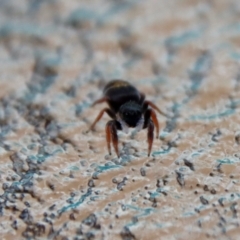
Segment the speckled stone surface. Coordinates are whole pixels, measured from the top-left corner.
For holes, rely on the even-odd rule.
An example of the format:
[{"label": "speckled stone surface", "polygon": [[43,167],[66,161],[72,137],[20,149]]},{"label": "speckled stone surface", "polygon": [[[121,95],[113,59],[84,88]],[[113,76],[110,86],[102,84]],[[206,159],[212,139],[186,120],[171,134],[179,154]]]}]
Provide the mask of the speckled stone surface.
[{"label": "speckled stone surface", "polygon": [[[0,4],[0,196],[0,239],[7,239],[165,239],[169,240],[192,239],[239,239],[240,234],[239,219],[240,191],[240,118],[239,114],[240,96],[240,2],[236,0],[180,0],[117,1],[83,0],[79,1],[51,0],[2,0]],[[96,131],[86,133],[87,129],[105,104],[90,107],[93,101],[101,97],[102,89],[107,82],[115,78],[128,80],[171,117],[157,116],[161,126],[159,139],[154,140],[152,155],[147,158],[147,132],[143,130],[136,134],[119,132],[119,142],[120,158],[108,155],[105,138],[105,125],[109,118],[105,115],[96,127]]]}]

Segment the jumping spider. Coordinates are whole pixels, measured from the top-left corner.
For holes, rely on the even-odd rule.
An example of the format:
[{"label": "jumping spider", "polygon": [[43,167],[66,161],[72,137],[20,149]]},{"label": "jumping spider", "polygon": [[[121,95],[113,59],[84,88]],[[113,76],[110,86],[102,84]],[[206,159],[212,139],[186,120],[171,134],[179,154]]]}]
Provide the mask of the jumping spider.
[{"label": "jumping spider", "polygon": [[107,102],[110,107],[102,109],[95,120],[91,125],[89,130],[93,130],[96,124],[101,118],[105,111],[113,120],[107,121],[105,132],[106,130],[106,138],[108,150],[111,156],[111,141],[118,157],[119,157],[118,144],[118,139],[117,130],[123,130],[124,132],[128,132],[128,128],[136,128],[139,132],[139,130],[147,128],[148,132],[147,134],[148,142],[148,156],[150,156],[154,135],[154,126],[156,127],[157,139],[159,135],[159,125],[155,111],[153,109],[166,116],[155,104],[150,101],[145,100],[145,95],[137,90],[136,88],[126,81],[120,80],[111,80],[105,87],[103,91],[103,97],[95,101],[92,106],[100,103]]}]

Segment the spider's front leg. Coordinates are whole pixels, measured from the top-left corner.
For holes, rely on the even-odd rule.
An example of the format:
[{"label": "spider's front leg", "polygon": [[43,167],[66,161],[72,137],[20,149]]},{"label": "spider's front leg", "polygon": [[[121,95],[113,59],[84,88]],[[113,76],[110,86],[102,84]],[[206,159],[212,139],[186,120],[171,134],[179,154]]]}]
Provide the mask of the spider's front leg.
[{"label": "spider's front leg", "polygon": [[143,128],[147,128],[148,132],[147,134],[148,142],[148,155],[149,157],[151,152],[152,146],[152,145],[154,137],[154,125],[156,128],[157,137],[156,135],[157,139],[159,135],[159,125],[155,111],[152,109],[147,109],[144,116],[144,124]]},{"label": "spider's front leg", "polygon": [[96,124],[102,117],[105,111],[109,116],[110,117],[114,119],[115,118],[115,114],[112,110],[108,108],[105,108],[101,110],[95,120],[91,125],[88,131],[87,132],[94,129],[94,128]]},{"label": "spider's front leg", "polygon": [[148,136],[148,157],[149,157],[151,152],[153,140],[154,138],[154,125],[152,121],[150,120],[149,120],[147,128],[148,130],[147,138]]},{"label": "spider's front leg", "polygon": [[108,151],[111,156],[111,142],[112,142],[114,149],[118,157],[121,155],[119,155],[118,146],[118,139],[117,130],[121,130],[122,129],[120,124],[119,122],[115,120],[110,120],[112,121],[107,122],[106,127],[106,138],[108,150]]},{"label": "spider's front leg", "polygon": [[[144,109],[148,109],[148,107],[151,107],[153,111],[153,109],[154,109],[161,114],[166,117],[170,117],[168,115],[161,110],[152,102],[148,100],[145,100],[144,103]],[[143,99],[144,99],[144,95],[142,94],[143,95]]]}]

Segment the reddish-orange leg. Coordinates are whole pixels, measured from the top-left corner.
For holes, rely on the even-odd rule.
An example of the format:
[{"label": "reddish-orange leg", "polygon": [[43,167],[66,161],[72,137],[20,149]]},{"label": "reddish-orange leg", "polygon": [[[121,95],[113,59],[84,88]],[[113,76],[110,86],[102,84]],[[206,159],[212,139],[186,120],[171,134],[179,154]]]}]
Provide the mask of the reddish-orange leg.
[{"label": "reddish-orange leg", "polygon": [[106,97],[103,97],[99,99],[94,102],[91,106],[95,106],[97,104],[105,102],[108,100]]},{"label": "reddish-orange leg", "polygon": [[152,109],[150,109],[151,113],[151,118],[155,127],[156,127],[156,138],[158,138],[159,134],[159,125],[155,111]]},{"label": "reddish-orange leg", "polygon": [[148,130],[148,136],[147,134],[148,138],[148,155],[149,157],[151,152],[152,146],[152,145],[154,137],[154,125],[152,121],[150,120],[148,123],[148,128],[147,126]]},{"label": "reddish-orange leg", "polygon": [[[106,138],[108,150],[110,155],[111,155],[111,140],[113,144],[113,146],[118,157],[119,157],[118,144],[118,142],[117,129],[121,129],[121,125],[120,127],[115,120],[110,120],[106,125],[106,130],[105,128],[106,134]],[[93,130],[96,124],[102,117],[105,111],[112,119],[114,119],[116,118],[115,114],[112,110],[108,108],[105,108],[101,110],[95,120],[90,127],[90,130]],[[97,100],[91,105],[93,106],[100,103],[106,102],[108,99],[105,97],[102,98]]]},{"label": "reddish-orange leg", "polygon": [[108,150],[110,155],[111,155],[111,141],[112,141],[114,149],[118,157],[119,157],[118,145],[118,141],[117,130],[119,127],[117,126],[117,122],[114,120],[109,121],[106,125],[106,138]]},{"label": "reddish-orange leg", "polygon": [[91,125],[89,129],[89,130],[93,130],[96,124],[102,117],[105,111],[111,118],[115,118],[115,114],[109,109],[107,108],[105,108],[101,110],[95,120]]},{"label": "reddish-orange leg", "polygon": [[105,130],[106,134],[106,138],[108,150],[108,151],[111,156],[111,125],[109,121],[106,125]]},{"label": "reddish-orange leg", "polygon": [[143,128],[147,128],[148,132],[147,134],[148,142],[148,156],[150,156],[154,135],[154,126],[156,126],[156,130],[157,136],[158,139],[159,131],[159,125],[155,111],[152,109],[147,109],[144,116],[145,120]]},{"label": "reddish-orange leg", "polygon": [[150,106],[151,107],[157,111],[161,114],[167,117],[167,115],[158,108],[155,104],[150,101],[148,101],[146,100],[144,104]]}]

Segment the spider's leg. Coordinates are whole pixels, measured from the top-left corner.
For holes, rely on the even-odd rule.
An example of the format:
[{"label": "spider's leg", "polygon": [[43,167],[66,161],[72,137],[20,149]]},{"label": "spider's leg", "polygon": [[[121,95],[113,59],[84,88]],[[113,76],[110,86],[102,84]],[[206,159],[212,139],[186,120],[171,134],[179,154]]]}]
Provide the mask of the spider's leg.
[{"label": "spider's leg", "polygon": [[156,106],[153,102],[146,100],[145,100],[144,104],[144,108],[147,109],[149,105],[151,107],[161,114],[166,117],[168,117],[166,113],[165,113]]},{"label": "spider's leg", "polygon": [[106,138],[108,150],[110,155],[111,155],[111,140],[113,145],[113,146],[116,153],[119,158],[118,143],[118,139],[117,130],[121,130],[121,125],[115,120],[110,120],[106,125]]},{"label": "spider's leg", "polygon": [[152,109],[150,109],[150,115],[154,125],[156,128],[156,138],[160,137],[159,136],[159,124],[155,111]]},{"label": "spider's leg", "polygon": [[[147,109],[147,110],[144,115],[144,124],[143,128],[147,128],[147,132],[148,148],[148,156],[150,156],[154,135],[154,125],[157,120],[155,112],[151,109]],[[157,126],[157,133],[159,130],[159,126],[157,121],[156,128]],[[155,113],[152,113],[153,112]]]},{"label": "spider's leg", "polygon": [[148,132],[148,136],[147,134],[148,138],[148,155],[149,157],[151,152],[152,146],[154,135],[154,125],[152,121],[150,120],[148,123],[148,128],[147,126]]},{"label": "spider's leg", "polygon": [[111,118],[115,119],[113,118],[115,118],[115,114],[112,110],[108,108],[105,108],[101,110],[95,120],[91,125],[88,131],[91,130],[93,130],[96,124],[102,117],[105,111]]},{"label": "spider's leg", "polygon": [[102,103],[107,101],[109,99],[107,97],[103,97],[99,99],[93,102],[94,103],[90,106],[95,106],[97,104]]}]

